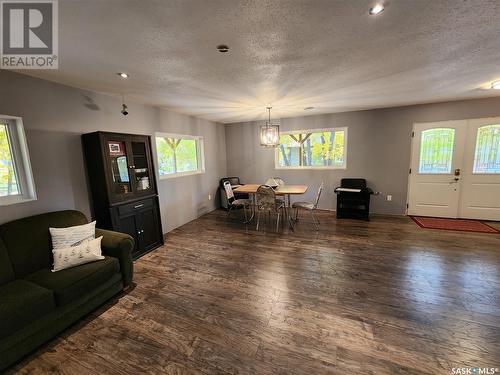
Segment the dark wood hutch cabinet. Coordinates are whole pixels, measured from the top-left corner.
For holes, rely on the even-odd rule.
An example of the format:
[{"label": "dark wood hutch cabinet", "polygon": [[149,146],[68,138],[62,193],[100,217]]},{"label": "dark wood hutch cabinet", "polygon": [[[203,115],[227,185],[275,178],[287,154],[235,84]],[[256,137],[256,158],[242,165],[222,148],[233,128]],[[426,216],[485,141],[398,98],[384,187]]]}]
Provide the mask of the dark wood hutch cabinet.
[{"label": "dark wood hutch cabinet", "polygon": [[83,145],[89,184],[92,195],[94,216],[98,227],[130,234],[135,240],[134,259],[163,244],[163,239],[156,182],[151,147],[151,140],[149,136],[102,132],[95,132],[82,135]]}]

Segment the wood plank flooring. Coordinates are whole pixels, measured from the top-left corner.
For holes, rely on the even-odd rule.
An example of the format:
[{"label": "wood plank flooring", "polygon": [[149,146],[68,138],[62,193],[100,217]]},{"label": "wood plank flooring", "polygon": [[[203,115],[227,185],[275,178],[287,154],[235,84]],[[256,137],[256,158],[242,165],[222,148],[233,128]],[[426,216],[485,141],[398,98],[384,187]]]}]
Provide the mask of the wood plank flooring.
[{"label": "wood plank flooring", "polygon": [[452,374],[452,368],[463,367],[500,368],[500,235],[428,230],[420,228],[408,218],[374,216],[371,221],[337,220],[331,212],[320,211],[321,230],[317,234],[309,223],[299,221],[295,233],[274,233],[272,225],[258,232],[235,221],[227,221],[225,211],[214,211],[173,231],[166,236],[166,245],[135,262],[135,287],[104,306],[26,359],[9,372],[24,374],[347,374]]}]

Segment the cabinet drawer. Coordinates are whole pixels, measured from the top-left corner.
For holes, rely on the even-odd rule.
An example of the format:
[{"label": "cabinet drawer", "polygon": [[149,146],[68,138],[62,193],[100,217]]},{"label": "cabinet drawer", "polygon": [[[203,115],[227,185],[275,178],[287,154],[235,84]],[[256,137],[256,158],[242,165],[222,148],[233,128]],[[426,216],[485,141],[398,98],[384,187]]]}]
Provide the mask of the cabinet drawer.
[{"label": "cabinet drawer", "polygon": [[151,199],[147,199],[138,201],[131,203],[118,206],[118,212],[120,216],[129,214],[145,208],[152,207],[153,205],[153,198],[149,198]]}]

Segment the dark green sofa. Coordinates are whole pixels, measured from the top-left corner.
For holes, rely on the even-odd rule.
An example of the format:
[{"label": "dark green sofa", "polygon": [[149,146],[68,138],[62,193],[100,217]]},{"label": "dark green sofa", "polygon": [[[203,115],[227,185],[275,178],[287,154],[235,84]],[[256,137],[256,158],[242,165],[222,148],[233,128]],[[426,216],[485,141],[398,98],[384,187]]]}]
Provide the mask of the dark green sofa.
[{"label": "dark green sofa", "polygon": [[88,222],[84,214],[78,211],[68,210],[43,214],[13,221],[0,226],[0,372],[57,334],[119,292],[131,283],[133,271],[131,252],[134,246],[132,237],[121,233],[97,229],[96,237],[103,235],[101,246],[106,259],[53,273],[52,269],[52,250],[49,227],[66,227],[84,224]]}]

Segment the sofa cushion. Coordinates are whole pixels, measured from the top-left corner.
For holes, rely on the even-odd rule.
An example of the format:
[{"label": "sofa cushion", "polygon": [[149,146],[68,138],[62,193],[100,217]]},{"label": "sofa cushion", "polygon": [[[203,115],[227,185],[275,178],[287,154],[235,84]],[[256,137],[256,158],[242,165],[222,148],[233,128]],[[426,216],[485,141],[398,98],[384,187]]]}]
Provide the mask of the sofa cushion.
[{"label": "sofa cushion", "polygon": [[119,262],[117,258],[111,257],[104,257],[106,259],[81,265],[56,272],[52,272],[48,267],[26,276],[25,279],[37,284],[54,292],[56,302],[58,306],[64,305],[80,297],[89,291],[94,289],[103,283],[107,281],[117,273],[120,272]]},{"label": "sofa cushion", "polygon": [[49,227],[59,227],[57,228],[86,224],[87,220],[84,214],[78,211],[70,210],[47,213],[29,217],[9,222],[0,226],[0,236],[3,240],[9,254],[13,269],[17,278],[22,278],[26,275],[44,268],[50,267],[52,263],[52,252],[51,239],[49,231]]},{"label": "sofa cushion", "polygon": [[40,286],[25,280],[19,279],[0,286],[0,337],[5,337],[36,320],[55,309],[55,302],[53,292]]},{"label": "sofa cushion", "polygon": [[0,237],[0,286],[15,279],[13,270],[7,250],[4,244],[2,239]]}]

